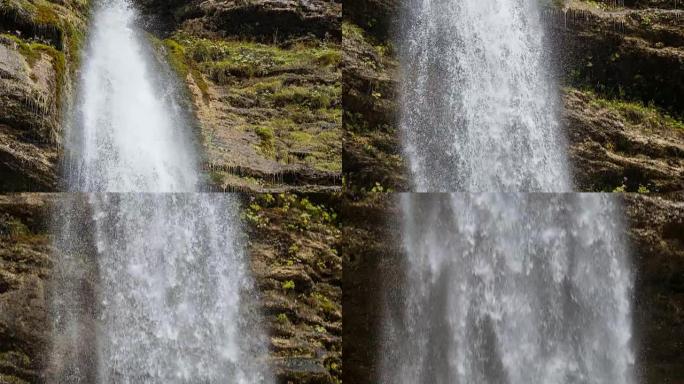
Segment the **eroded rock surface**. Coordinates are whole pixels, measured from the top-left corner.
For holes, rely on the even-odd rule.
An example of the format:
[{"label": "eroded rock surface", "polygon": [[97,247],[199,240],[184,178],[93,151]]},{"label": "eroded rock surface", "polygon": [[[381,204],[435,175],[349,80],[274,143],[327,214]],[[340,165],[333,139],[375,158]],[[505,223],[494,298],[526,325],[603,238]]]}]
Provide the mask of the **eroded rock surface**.
[{"label": "eroded rock surface", "polygon": [[333,1],[224,1],[180,2],[169,5],[155,1],[140,1],[153,20],[151,28],[159,27],[157,34],[164,37],[163,46],[172,64],[189,86],[200,128],[200,139],[204,154],[203,167],[209,176],[210,190],[285,191],[323,191],[338,190],[341,183],[341,70],[340,34],[341,3]]},{"label": "eroded rock surface", "polygon": [[548,8],[544,13],[545,20],[553,32],[553,41],[558,50],[563,75],[568,83],[577,87],[588,87],[607,97],[652,103],[679,117],[684,114],[684,9],[674,9],[674,2],[665,1],[639,2],[626,2],[652,5],[656,4],[672,9],[637,9],[611,6],[594,2],[571,0],[561,7]]},{"label": "eroded rock surface", "polygon": [[0,195],[0,383],[37,383],[42,381],[44,359],[50,344],[50,328],[46,325],[49,321],[48,317],[47,284],[52,266],[51,249],[47,226],[50,206],[55,196],[39,194],[25,194],[21,195]]},{"label": "eroded rock surface", "polygon": [[352,190],[369,190],[376,189],[401,191],[409,189],[398,129],[398,65],[390,42],[376,39],[351,21],[345,20],[343,26],[344,82],[343,101],[345,113],[344,124],[345,130],[343,156],[344,171],[347,178],[347,187]]},{"label": "eroded rock surface", "polygon": [[311,34],[320,38],[333,37],[340,38],[341,1],[331,0],[312,0],[308,1],[286,0],[177,0],[170,1],[160,0],[137,0],[141,5],[158,18],[166,18],[166,22],[172,24],[183,24],[187,27],[200,24],[203,31],[224,36],[236,36],[261,39],[271,41],[278,38],[286,39]]},{"label": "eroded rock surface", "polygon": [[252,198],[246,214],[251,225],[250,248],[254,272],[262,295],[262,304],[270,336],[271,358],[279,383],[333,384],[341,382],[342,368],[342,262],[338,252],[338,246],[340,234],[337,215],[333,209],[339,205],[339,196],[327,194],[298,195],[290,194],[262,195]]},{"label": "eroded rock surface", "polygon": [[628,232],[632,245],[632,253],[636,276],[635,295],[636,303],[634,307],[638,369],[645,383],[678,383],[684,380],[684,345],[680,336],[684,333],[684,195],[680,193],[667,196],[648,196],[632,194],[625,194],[625,210]]},{"label": "eroded rock surface", "polygon": [[602,99],[590,92],[584,92],[569,88],[564,95],[564,120],[568,130],[570,145],[570,156],[573,162],[576,189],[587,191],[600,191],[611,192],[616,189],[624,191],[661,192],[684,191],[684,124],[673,119],[666,118],[656,110],[632,103],[619,102]]},{"label": "eroded rock surface", "polygon": [[63,108],[69,101],[72,94],[71,81],[74,77],[79,55],[78,51],[83,39],[88,0],[61,1],[57,2],[6,0],[0,3],[0,176],[0,191],[51,191],[57,189],[58,175],[58,162],[61,154]]},{"label": "eroded rock surface", "polygon": [[[668,192],[683,190],[684,168],[682,149],[684,144],[681,98],[684,94],[683,27],[684,11],[671,9],[639,9],[645,5],[674,8],[668,1],[626,2],[635,8],[615,7],[599,3],[572,0],[546,9],[543,15],[556,48],[558,66],[567,88],[563,89],[563,119],[574,177],[574,189],[578,191],[595,191]],[[344,70],[345,139],[343,156],[346,179],[351,190],[383,190],[403,191],[410,188],[402,153],[400,133],[397,128],[398,112],[398,71],[392,29],[398,26],[399,6],[396,2],[369,0],[355,3],[345,17],[343,26]],[[377,20],[363,12],[369,9],[378,9]]]}]

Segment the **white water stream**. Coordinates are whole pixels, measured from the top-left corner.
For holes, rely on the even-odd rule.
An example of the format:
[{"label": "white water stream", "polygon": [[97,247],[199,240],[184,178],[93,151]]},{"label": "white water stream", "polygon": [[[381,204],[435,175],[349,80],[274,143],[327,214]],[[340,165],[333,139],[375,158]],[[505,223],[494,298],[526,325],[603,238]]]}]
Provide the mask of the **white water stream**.
[{"label": "white water stream", "polygon": [[401,127],[404,138],[404,146],[415,192],[523,192],[527,191],[560,192],[572,190],[563,135],[558,122],[558,93],[550,79],[541,18],[537,0],[411,0],[406,3],[399,43],[402,68]]},{"label": "white water stream", "polygon": [[200,194],[200,171],[188,122],[176,101],[180,95],[174,77],[156,60],[150,43],[136,26],[137,14],[127,0],[102,0],[96,6],[77,99],[77,110],[73,113],[67,145],[66,179],[69,191],[89,193],[68,195],[56,213],[56,250],[58,257],[53,280],[52,309],[55,319],[54,345],[48,372],[52,382],[77,383],[205,383],[265,384],[273,381],[265,360],[267,355],[256,308],[256,289],[251,279],[240,226],[241,203],[236,195]]},{"label": "white water stream", "polygon": [[106,192],[194,192],[199,186],[199,168],[187,119],[176,102],[178,96],[177,83],[164,67],[155,61],[150,43],[136,26],[136,13],[127,0],[107,0],[96,6],[89,43],[83,60],[84,64],[76,109],[69,132],[67,175],[68,188],[73,191]]},{"label": "white water stream", "polygon": [[617,197],[597,194],[419,194],[400,197],[405,218],[403,235],[406,254],[406,276],[402,297],[394,316],[388,315],[382,382],[398,384],[453,384],[457,383],[524,384],[631,384],[635,382],[631,306],[633,279]]}]

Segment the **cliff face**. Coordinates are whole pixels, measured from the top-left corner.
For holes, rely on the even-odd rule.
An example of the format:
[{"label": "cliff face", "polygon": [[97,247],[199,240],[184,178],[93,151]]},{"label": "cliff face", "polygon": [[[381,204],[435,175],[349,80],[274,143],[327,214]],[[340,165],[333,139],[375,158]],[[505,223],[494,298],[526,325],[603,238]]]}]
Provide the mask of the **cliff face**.
[{"label": "cliff face", "polygon": [[[682,48],[684,11],[671,9],[651,9],[615,8],[596,2],[568,1],[561,5],[545,9],[543,16],[550,32],[548,37],[556,52],[555,62],[562,81],[563,123],[567,132],[569,150],[574,176],[575,191],[597,191],[668,192],[681,190],[684,171],[682,156],[684,141],[683,105],[680,100],[683,96],[684,52]],[[400,7],[396,2],[367,0],[346,7],[343,27],[345,127],[347,131],[344,144],[344,172],[350,188],[354,190],[405,190],[409,188],[397,124],[398,118],[397,90],[398,82],[394,34],[399,22]],[[674,3],[664,1],[652,3],[664,8],[674,8]]]},{"label": "cliff face", "polygon": [[347,187],[353,190],[369,190],[376,189],[401,191],[409,189],[397,124],[398,118],[397,88],[398,64],[394,57],[391,43],[373,37],[350,20],[345,20],[343,24],[344,70],[344,84],[343,99],[345,114],[344,122],[345,134],[343,145],[343,158],[344,172],[347,178]]},{"label": "cliff face", "polygon": [[[544,19],[550,27],[552,44],[559,48],[557,62],[566,88],[564,99],[565,108],[564,115],[570,141],[570,155],[574,164],[576,189],[598,191],[611,191],[615,189],[633,191],[669,192],[683,189],[684,164],[681,159],[684,146],[684,52],[684,11],[676,9],[673,1],[647,1],[625,2],[627,7],[613,7],[606,4],[571,0],[561,7],[546,9]],[[638,9],[629,7],[657,6],[665,9]]]},{"label": "cliff face", "polygon": [[52,266],[51,247],[48,231],[48,220],[51,203],[55,200],[53,195],[26,194],[22,195],[0,195],[0,383],[36,383],[42,380],[43,361],[50,344],[50,328],[45,326],[48,322],[47,284]]},{"label": "cliff face", "polygon": [[[682,315],[684,306],[682,272],[684,265],[684,195],[659,195],[621,194],[625,215],[624,220],[636,277],[633,305],[637,370],[642,383],[680,383],[684,378],[684,345],[680,342],[684,324]],[[382,341],[382,327],[387,308],[386,303],[400,302],[405,258],[401,242],[401,213],[395,196],[386,194],[350,195],[342,209],[342,254],[345,265],[343,286],[345,367],[344,382],[371,383],[378,381],[380,349]]]},{"label": "cliff face", "polygon": [[[187,85],[199,126],[197,136],[202,145],[204,171],[208,174],[211,190],[285,191],[289,190],[314,191],[338,189],[341,182],[341,105],[340,38],[341,2],[325,0],[309,1],[166,1],[141,0],[133,2],[142,8],[148,29],[160,37],[159,47]],[[79,49],[85,37],[89,4],[87,0],[48,1],[44,0],[3,0],[0,4],[0,149],[0,191],[52,191],[58,188],[59,159],[61,155],[63,109],[72,101],[75,72],[79,63]]]},{"label": "cliff face", "polygon": [[400,287],[403,280],[403,247],[400,236],[400,212],[393,194],[373,193],[365,196],[348,194],[341,209],[342,225],[342,239],[340,247],[344,265],[343,290],[343,343],[345,364],[343,382],[359,384],[379,382],[380,365],[378,360],[381,353],[382,329],[385,313],[384,302],[401,295]]},{"label": "cliff face", "polygon": [[2,0],[0,4],[0,175],[0,191],[51,191],[57,188],[58,164],[61,152],[63,110],[72,97],[72,82],[78,61],[79,49],[82,43],[88,7],[88,0],[56,1],[52,2],[37,0]]},{"label": "cliff face", "polygon": [[321,0],[307,2],[291,1],[203,1],[166,2],[143,0],[139,2],[149,17],[149,28],[164,38],[162,44],[171,63],[188,85],[200,127],[199,135],[203,150],[203,165],[210,177],[212,190],[284,191],[290,190],[318,191],[339,189],[341,165],[341,110],[340,34],[341,2]]},{"label": "cliff face", "polygon": [[684,332],[684,246],[684,197],[681,193],[665,197],[624,194],[624,203],[629,237],[631,241],[634,267],[636,272],[634,322],[637,333],[638,368],[645,383],[678,383],[684,380],[684,345],[681,341],[681,336]]},{"label": "cliff face", "polygon": [[338,249],[340,233],[337,214],[340,196],[328,194],[314,194],[306,195],[284,194],[274,195],[266,194],[250,198],[246,216],[250,225],[250,251],[254,271],[258,284],[270,339],[271,357],[279,383],[332,384],[341,382],[342,368],[342,261]]}]

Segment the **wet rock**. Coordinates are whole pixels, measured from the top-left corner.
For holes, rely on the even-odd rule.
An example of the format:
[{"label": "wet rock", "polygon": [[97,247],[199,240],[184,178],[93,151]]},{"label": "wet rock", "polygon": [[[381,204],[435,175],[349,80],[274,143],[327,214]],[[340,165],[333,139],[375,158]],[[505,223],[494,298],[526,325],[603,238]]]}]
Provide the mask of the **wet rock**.
[{"label": "wet rock", "polygon": [[347,178],[347,187],[352,190],[363,190],[382,189],[382,191],[403,191],[409,189],[397,125],[398,121],[398,65],[389,42],[376,40],[357,25],[345,20],[343,27],[344,74],[343,103],[345,108],[343,154],[344,172]]},{"label": "wet rock", "polygon": [[390,38],[397,27],[399,22],[399,17],[400,1],[396,0],[361,0],[359,1],[349,1],[344,4],[344,12],[346,20],[361,27],[372,35],[381,40],[386,40]]},{"label": "wet rock", "polygon": [[625,194],[625,209],[629,236],[631,241],[634,266],[636,272],[634,324],[636,330],[638,370],[642,372],[642,380],[647,383],[677,383],[684,379],[684,346],[680,336],[684,332],[684,196],[680,193],[669,195],[647,195]]},{"label": "wet rock", "polygon": [[8,37],[0,37],[0,109],[3,113],[0,117],[0,174],[4,177],[0,178],[0,190],[53,190],[56,184],[57,141],[60,135],[59,116],[56,105],[57,100],[54,92],[57,82],[57,74],[53,66],[53,58],[41,52],[33,52],[34,57],[29,61],[21,52],[23,43]]},{"label": "wet rock", "polygon": [[[563,8],[548,8],[543,16],[553,30],[553,41],[561,54],[560,67],[567,83],[578,86],[563,91],[563,122],[567,130],[569,154],[573,164],[575,191],[632,191],[669,192],[683,189],[684,170],[682,160],[683,137],[680,99],[684,92],[682,49],[684,45],[684,32],[681,21],[682,11],[598,8],[595,3],[568,0]],[[345,137],[343,157],[345,174],[350,190],[402,191],[409,188],[397,123],[399,110],[397,102],[398,72],[393,44],[376,36],[392,36],[386,28],[383,33],[371,32],[360,11],[382,5],[387,19],[394,20],[400,11],[390,2],[368,1],[354,3],[343,24],[344,72]],[[594,87],[594,92],[577,90]],[[601,56],[591,53],[594,48]]]},{"label": "wet rock", "polygon": [[44,359],[50,344],[50,328],[45,326],[48,322],[48,307],[46,283],[51,269],[51,245],[46,232],[49,207],[54,197],[50,195],[26,194],[16,195],[0,196],[0,382],[17,382],[36,383],[41,381]]},{"label": "wet rock", "polygon": [[270,338],[271,361],[279,383],[296,383],[329,384],[338,383],[342,374],[342,261],[337,249],[340,234],[336,212],[339,200],[336,194],[281,194],[277,195],[262,195],[250,198],[246,216],[250,224],[250,241],[249,252],[256,281],[261,293],[261,304]]},{"label": "wet rock", "polygon": [[235,0],[183,1],[138,0],[140,4],[153,14],[165,15],[175,23],[173,30],[180,23],[191,29],[196,27],[199,22],[205,31],[223,36],[231,35],[272,41],[285,40],[297,36],[314,35],[320,38],[331,37],[340,39],[340,24],[342,6],[341,1],[325,0],[298,1],[294,0],[257,0],[239,1]]},{"label": "wet rock", "polygon": [[684,190],[684,132],[682,123],[665,117],[655,109],[636,104],[602,99],[592,93],[569,89],[564,94],[564,121],[569,135],[570,151],[575,179],[575,188],[584,191],[605,191],[610,192],[614,190],[631,191],[671,192]]},{"label": "wet rock", "polygon": [[[164,44],[170,60],[188,86],[199,125],[198,129],[203,155],[203,169],[208,175],[209,190],[281,192],[291,191],[312,192],[339,190],[341,182],[341,109],[340,32],[341,4],[334,1],[217,1],[191,2],[168,10],[165,3],[142,1],[144,8],[154,16],[166,8],[173,20],[161,35],[166,37]],[[301,28],[311,28],[306,34]]]},{"label": "wet rock", "polygon": [[382,345],[383,336],[382,331],[385,318],[385,302],[401,295],[400,283],[403,279],[403,254],[400,233],[400,213],[396,204],[396,199],[392,194],[375,193],[366,195],[346,195],[341,209],[342,223],[342,241],[340,246],[345,266],[343,284],[343,338],[345,358],[343,382],[350,383],[374,383],[380,381],[380,365],[378,361]]},{"label": "wet rock", "polygon": [[[684,346],[679,335],[684,331],[684,216],[684,196],[681,192],[661,195],[621,194],[625,227],[636,279],[633,299],[634,329],[637,369],[641,383],[676,383],[684,379]],[[382,327],[388,316],[400,317],[401,313],[388,311],[387,303],[401,303],[403,299],[402,288],[405,255],[401,245],[401,214],[396,198],[386,194],[368,194],[364,195],[347,195],[341,209],[342,223],[342,238],[341,247],[345,265],[345,272],[343,285],[345,370],[344,382],[371,383],[379,380],[380,364],[379,353],[382,343]]]},{"label": "wet rock", "polygon": [[61,154],[63,107],[71,103],[73,81],[79,58],[79,51],[84,35],[86,14],[89,5],[88,1],[65,1],[58,2],[6,1],[0,4],[0,191],[54,191],[57,187],[58,160]]},{"label": "wet rock", "polygon": [[577,87],[588,87],[603,95],[622,99],[637,100],[647,104],[651,102],[675,115],[681,115],[684,108],[684,10],[639,10],[620,8],[602,8],[589,2],[571,1],[561,8],[549,8],[544,13],[544,19],[552,30],[552,43],[559,48],[559,65],[567,83]]}]

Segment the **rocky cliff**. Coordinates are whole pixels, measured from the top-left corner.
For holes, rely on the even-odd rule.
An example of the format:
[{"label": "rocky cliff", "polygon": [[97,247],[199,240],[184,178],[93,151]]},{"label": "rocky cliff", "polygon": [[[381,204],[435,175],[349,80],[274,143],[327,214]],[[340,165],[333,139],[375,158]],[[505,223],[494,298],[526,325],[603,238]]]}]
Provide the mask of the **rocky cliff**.
[{"label": "rocky cliff", "polygon": [[67,0],[57,1],[35,0],[1,0],[0,5],[0,176],[0,191],[52,191],[58,188],[58,165],[61,154],[61,145],[63,132],[62,121],[64,110],[73,95],[72,86],[79,60],[79,51],[84,38],[88,8],[88,0]]},{"label": "rocky cliff", "polygon": [[170,62],[188,85],[200,127],[199,135],[203,150],[203,168],[210,175],[211,190],[242,190],[279,192],[288,190],[319,191],[339,189],[341,181],[341,80],[340,23],[342,6],[340,2],[328,0],[306,1],[175,1],[170,4],[166,1],[139,0],[148,18],[148,29],[158,36]]},{"label": "rocky cliff", "polygon": [[[332,384],[341,382],[342,358],[341,258],[338,254],[339,229],[334,196],[326,195],[263,194],[255,196],[245,195],[243,216],[249,237],[248,254],[259,293],[260,305],[270,342],[270,361],[279,383]],[[56,259],[52,243],[51,218],[60,202],[68,197],[62,194],[18,194],[0,196],[0,383],[44,383],[47,373],[47,357],[51,349],[51,319],[49,313],[50,280]],[[87,228],[83,228],[85,244],[90,238]],[[79,194],[67,198],[78,199]],[[94,283],[84,282],[84,287]]]},{"label": "rocky cliff", "polygon": [[50,206],[55,196],[38,194],[26,194],[24,195],[0,196],[0,383],[40,383],[43,377],[42,370],[46,353],[49,347],[50,333],[49,327],[45,326],[48,320],[47,284],[52,266],[50,239],[48,235]]},{"label": "rocky cliff", "polygon": [[[548,40],[554,46],[556,68],[562,83],[563,112],[562,117],[567,134],[576,191],[615,191],[668,192],[682,190],[684,177],[683,149],[684,145],[684,106],[680,103],[684,93],[683,11],[674,9],[676,4],[668,1],[640,2],[625,2],[626,6],[610,6],[616,2],[600,3],[574,0],[553,2],[542,14],[549,31]],[[399,22],[400,3],[392,1],[368,0],[346,5],[343,25],[344,69],[343,99],[345,110],[344,173],[349,187],[355,190],[405,190],[409,189],[398,129],[396,41],[393,36]],[[658,5],[660,9],[641,9],[641,7]]]},{"label": "rocky cliff", "polygon": [[340,240],[339,219],[336,212],[340,196],[332,194],[311,194],[307,195],[281,194],[275,195],[263,194],[250,197],[245,216],[250,225],[250,249],[254,271],[262,297],[262,305],[269,331],[273,365],[280,383],[328,384],[341,383],[342,369],[342,260],[338,250],[338,244]]},{"label": "rocky cliff", "polygon": [[636,330],[638,371],[644,383],[679,383],[684,381],[684,344],[680,335],[684,332],[684,195],[679,193],[675,195],[661,196],[648,196],[633,194],[624,194],[624,205],[634,267],[636,272],[634,320],[634,325]]},{"label": "rocky cliff", "polygon": [[[149,36],[188,87],[188,94],[199,127],[196,133],[202,148],[202,165],[212,190],[289,191],[319,191],[339,189],[341,181],[341,70],[340,33],[341,2],[332,0],[298,1],[251,0],[247,1],[173,1],[135,0],[134,4],[141,8],[145,28],[153,34]],[[0,5],[0,172],[0,191],[53,191],[59,189],[59,161],[62,155],[63,116],[72,96],[90,7],[88,0],[1,0]]]},{"label": "rocky cliff", "polygon": [[678,9],[675,1],[642,1],[624,2],[626,6],[615,6],[616,2],[589,2],[573,0],[556,7],[547,8],[543,17],[551,29],[550,41],[558,50],[557,64],[564,83],[565,124],[568,130],[571,157],[574,164],[576,187],[581,190],[602,191],[615,190],[669,192],[683,189],[684,107],[684,10]]}]

